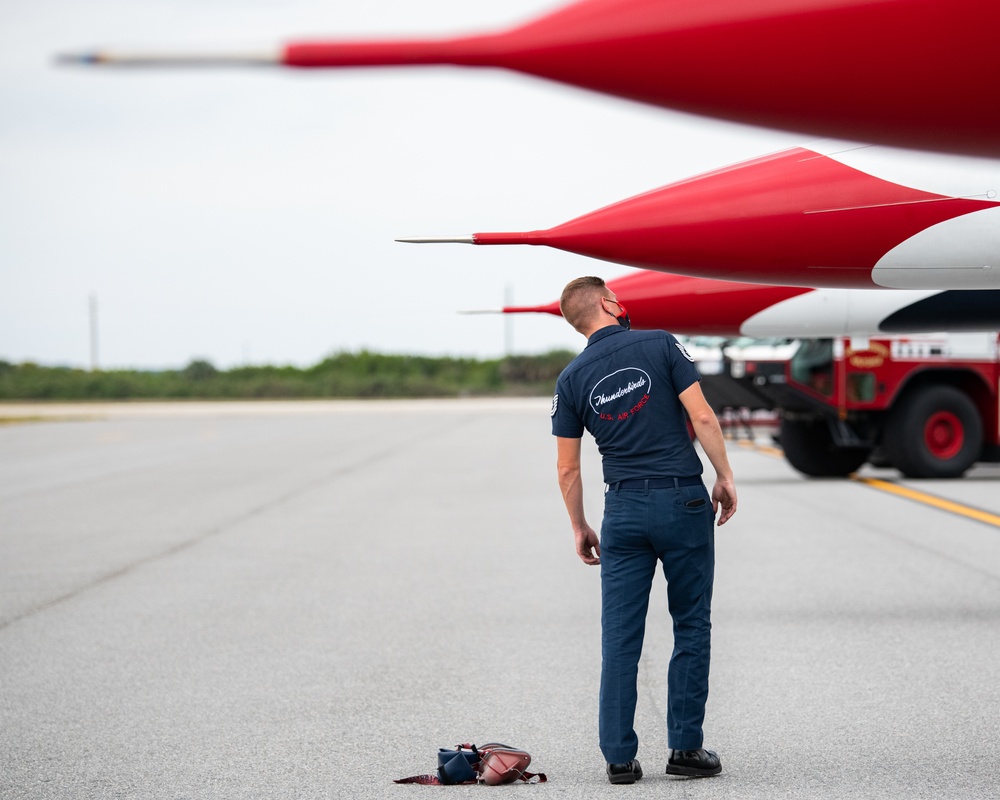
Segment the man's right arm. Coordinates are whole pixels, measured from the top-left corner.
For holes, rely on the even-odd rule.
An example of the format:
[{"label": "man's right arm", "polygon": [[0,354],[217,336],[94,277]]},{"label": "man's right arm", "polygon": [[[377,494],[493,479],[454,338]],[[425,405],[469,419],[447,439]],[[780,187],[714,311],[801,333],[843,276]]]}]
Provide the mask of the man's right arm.
[{"label": "man's right arm", "polygon": [[557,437],[557,467],[559,484],[574,533],[576,553],[585,564],[597,566],[600,562],[600,552],[599,537],[586,521],[584,507],[581,468],[581,438]]}]

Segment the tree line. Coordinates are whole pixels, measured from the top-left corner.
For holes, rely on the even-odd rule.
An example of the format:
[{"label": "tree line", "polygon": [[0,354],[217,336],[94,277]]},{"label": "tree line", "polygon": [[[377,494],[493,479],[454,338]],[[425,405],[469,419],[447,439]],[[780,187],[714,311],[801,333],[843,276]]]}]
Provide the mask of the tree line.
[{"label": "tree line", "polygon": [[245,366],[222,371],[206,360],[194,360],[182,369],[157,371],[131,370],[94,370],[0,361],[0,400],[39,400],[62,401],[79,400],[218,399],[403,398],[485,396],[542,396],[551,394],[558,374],[576,354],[565,349],[538,355],[509,356],[492,360],[381,354],[368,351],[335,353],[312,367],[272,366]]}]

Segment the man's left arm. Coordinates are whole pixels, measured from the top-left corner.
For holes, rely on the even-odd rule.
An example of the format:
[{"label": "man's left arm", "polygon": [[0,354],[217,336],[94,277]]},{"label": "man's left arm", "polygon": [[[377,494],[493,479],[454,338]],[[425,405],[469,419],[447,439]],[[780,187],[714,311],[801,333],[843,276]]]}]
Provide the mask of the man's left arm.
[{"label": "man's left arm", "polygon": [[722,509],[717,525],[723,525],[737,510],[737,497],[733,473],[728,461],[724,437],[716,416],[704,396],[699,382],[695,382],[680,394],[679,398],[688,414],[698,440],[716,471],[716,481],[711,493],[713,504],[713,513],[718,512],[720,505]]},{"label": "man's left arm", "polygon": [[574,533],[577,554],[584,563],[590,565],[600,565],[600,547],[598,535],[586,521],[584,506],[581,467],[581,438],[557,437],[557,467],[559,484]]}]

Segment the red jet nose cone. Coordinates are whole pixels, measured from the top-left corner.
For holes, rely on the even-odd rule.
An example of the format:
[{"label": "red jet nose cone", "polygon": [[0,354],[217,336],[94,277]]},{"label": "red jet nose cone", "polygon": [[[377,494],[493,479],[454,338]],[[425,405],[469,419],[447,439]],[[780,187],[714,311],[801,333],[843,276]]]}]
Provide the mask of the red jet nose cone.
[{"label": "red jet nose cone", "polygon": [[[482,245],[539,244],[619,264],[704,278],[803,287],[932,289],[1000,289],[1000,211],[993,182],[1000,183],[1000,163],[990,160],[919,155],[902,165],[911,171],[919,164],[927,181],[954,188],[954,196],[934,187],[924,189],[902,184],[898,153],[868,147],[829,155],[803,148],[794,148],[685,180],[621,201],[546,230],[522,232],[484,232],[448,239],[409,241],[460,241]],[[891,173],[884,179],[873,172],[880,167]],[[850,165],[852,160],[862,162],[866,169]]]},{"label": "red jet nose cone", "polygon": [[91,52],[60,57],[65,64],[207,66],[275,63],[302,68],[437,64],[499,67],[649,104],[751,124],[853,140],[989,156],[1000,155],[1000,105],[994,99],[1000,81],[1000,60],[996,56],[996,35],[1000,27],[1000,2],[993,0],[633,0],[581,0],[515,28],[494,34],[435,39],[371,41],[298,41],[270,53],[200,54]]}]

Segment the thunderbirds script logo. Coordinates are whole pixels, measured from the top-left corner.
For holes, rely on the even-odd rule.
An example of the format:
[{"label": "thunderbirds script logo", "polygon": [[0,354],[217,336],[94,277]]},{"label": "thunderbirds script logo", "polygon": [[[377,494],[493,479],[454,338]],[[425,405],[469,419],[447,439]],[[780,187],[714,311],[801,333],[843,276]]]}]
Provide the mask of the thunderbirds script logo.
[{"label": "thunderbirds script logo", "polygon": [[592,409],[602,420],[609,421],[625,420],[640,410],[650,398],[651,382],[649,375],[643,370],[633,367],[629,367],[617,371],[601,379],[590,392],[590,404]]}]

